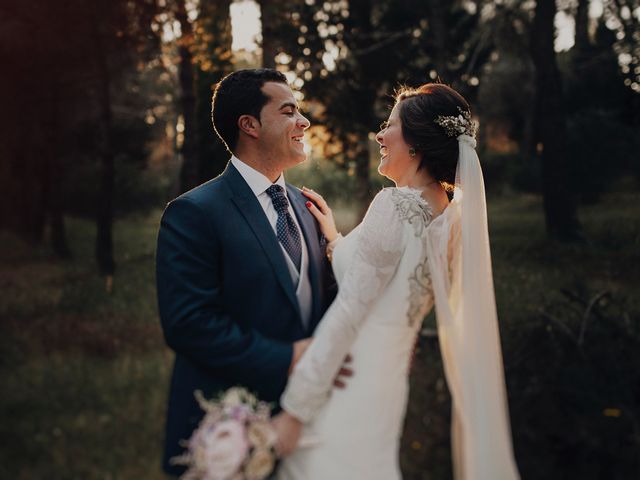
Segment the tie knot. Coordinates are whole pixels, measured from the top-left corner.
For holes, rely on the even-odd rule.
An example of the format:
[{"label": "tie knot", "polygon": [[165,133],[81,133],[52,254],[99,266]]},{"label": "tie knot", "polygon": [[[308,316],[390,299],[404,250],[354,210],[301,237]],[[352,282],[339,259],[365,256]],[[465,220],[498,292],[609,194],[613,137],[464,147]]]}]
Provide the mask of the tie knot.
[{"label": "tie knot", "polygon": [[274,207],[278,213],[287,211],[289,204],[288,200],[284,192],[284,189],[280,185],[274,184],[265,190],[271,198],[273,203]]}]

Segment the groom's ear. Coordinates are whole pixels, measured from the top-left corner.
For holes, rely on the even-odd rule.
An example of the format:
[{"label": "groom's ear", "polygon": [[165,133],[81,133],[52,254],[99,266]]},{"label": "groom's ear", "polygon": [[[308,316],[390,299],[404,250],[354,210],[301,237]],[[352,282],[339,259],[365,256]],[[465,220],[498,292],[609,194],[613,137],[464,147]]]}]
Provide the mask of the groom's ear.
[{"label": "groom's ear", "polygon": [[254,116],[250,115],[243,115],[238,118],[238,128],[246,134],[254,138],[258,138],[258,131],[260,127],[260,123]]}]

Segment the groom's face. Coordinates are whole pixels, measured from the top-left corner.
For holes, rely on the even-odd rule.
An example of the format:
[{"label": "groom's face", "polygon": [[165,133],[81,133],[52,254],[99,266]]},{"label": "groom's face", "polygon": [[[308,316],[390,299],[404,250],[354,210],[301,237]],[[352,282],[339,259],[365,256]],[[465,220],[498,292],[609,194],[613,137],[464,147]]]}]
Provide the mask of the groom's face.
[{"label": "groom's face", "polygon": [[260,114],[260,129],[259,138],[260,146],[264,156],[272,165],[276,165],[284,170],[303,162],[306,158],[303,142],[304,132],[310,125],[309,121],[302,115],[298,109],[297,103],[289,86],[282,83],[268,82],[263,85],[262,90],[270,99],[263,107]]}]

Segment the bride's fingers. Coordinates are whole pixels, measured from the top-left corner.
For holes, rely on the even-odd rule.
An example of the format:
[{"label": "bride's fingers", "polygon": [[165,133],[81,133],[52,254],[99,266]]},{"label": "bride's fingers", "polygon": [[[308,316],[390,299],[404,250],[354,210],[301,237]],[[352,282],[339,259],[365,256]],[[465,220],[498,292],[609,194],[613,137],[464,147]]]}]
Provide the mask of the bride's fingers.
[{"label": "bride's fingers", "polygon": [[302,193],[306,196],[314,201],[322,212],[326,214],[327,210],[329,209],[328,205],[322,196],[312,190],[303,187]]},{"label": "bride's fingers", "polygon": [[350,377],[352,377],[354,373],[352,369],[342,366],[334,379],[333,385],[339,389],[343,389],[347,386],[345,380]]},{"label": "bride's fingers", "polygon": [[304,186],[302,192],[307,198],[309,198],[315,202],[319,204],[322,199],[322,197],[317,193],[312,190],[308,189]]},{"label": "bride's fingers", "polygon": [[306,204],[307,208],[318,221],[321,222],[324,220],[325,216],[318,208],[313,202],[309,201]]}]

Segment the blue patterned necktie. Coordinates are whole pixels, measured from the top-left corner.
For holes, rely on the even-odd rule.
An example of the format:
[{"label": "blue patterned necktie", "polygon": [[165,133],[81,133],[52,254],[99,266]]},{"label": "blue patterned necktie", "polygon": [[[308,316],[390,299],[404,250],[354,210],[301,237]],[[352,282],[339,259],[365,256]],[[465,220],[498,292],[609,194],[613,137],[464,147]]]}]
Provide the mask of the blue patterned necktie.
[{"label": "blue patterned necktie", "polygon": [[278,215],[276,225],[277,237],[280,242],[298,270],[300,271],[302,252],[300,233],[293,219],[288,210],[289,204],[287,197],[285,196],[283,188],[279,185],[273,184],[266,190],[267,194],[271,197],[273,205]]}]

